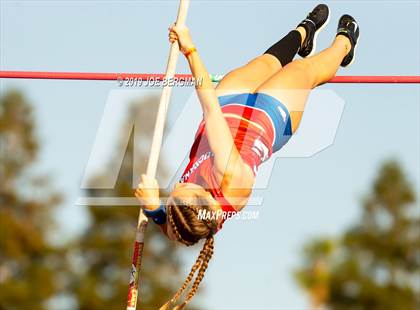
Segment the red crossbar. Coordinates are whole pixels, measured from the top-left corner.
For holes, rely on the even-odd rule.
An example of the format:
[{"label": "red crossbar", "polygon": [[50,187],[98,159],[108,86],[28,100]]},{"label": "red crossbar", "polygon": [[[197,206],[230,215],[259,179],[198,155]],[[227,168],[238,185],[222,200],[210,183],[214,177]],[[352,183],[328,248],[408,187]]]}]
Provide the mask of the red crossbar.
[{"label": "red crossbar", "polygon": [[[0,78],[19,79],[42,79],[65,80],[101,80],[105,81],[118,80],[124,80],[128,78],[147,80],[153,78],[157,80],[163,80],[164,74],[137,73],[100,73],[78,72],[51,72],[29,71],[0,71]],[[420,76],[337,76],[328,82],[331,83],[396,83],[400,84],[415,83],[420,83]],[[183,80],[192,78],[191,74],[178,74],[176,77]],[[222,76],[214,76],[213,81],[218,82]]]},{"label": "red crossbar", "polygon": [[405,84],[420,83],[420,76],[335,76],[329,83],[394,83]]},{"label": "red crossbar", "polygon": [[[162,74],[136,73],[100,73],[78,72],[51,72],[29,71],[0,71],[0,78],[23,79],[36,79],[79,80],[112,80],[114,81],[119,79],[134,78],[140,79],[144,80],[154,78],[158,80],[163,79],[164,75]],[[191,75],[186,74],[177,75],[178,78],[183,79],[191,78]]]}]

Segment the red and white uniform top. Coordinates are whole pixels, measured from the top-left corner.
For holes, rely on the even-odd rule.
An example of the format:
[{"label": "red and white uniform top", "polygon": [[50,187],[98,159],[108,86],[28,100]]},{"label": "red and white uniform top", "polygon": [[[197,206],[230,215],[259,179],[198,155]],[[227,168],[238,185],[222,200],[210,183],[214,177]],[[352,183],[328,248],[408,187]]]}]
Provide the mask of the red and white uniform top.
[{"label": "red and white uniform top", "polygon": [[[221,107],[224,116],[234,140],[234,143],[244,163],[250,166],[256,176],[259,165],[270,157],[273,151],[273,147],[275,136],[275,131],[272,120],[265,111],[256,108],[234,103],[230,103]],[[205,127],[204,119],[200,124],[198,129],[195,135],[195,139],[190,151],[189,162],[180,179],[180,183],[193,183],[201,186],[213,196],[220,204],[223,211],[236,211],[233,207],[225,198],[221,190],[221,184],[217,179],[213,171],[214,163],[214,155],[210,148]]]}]

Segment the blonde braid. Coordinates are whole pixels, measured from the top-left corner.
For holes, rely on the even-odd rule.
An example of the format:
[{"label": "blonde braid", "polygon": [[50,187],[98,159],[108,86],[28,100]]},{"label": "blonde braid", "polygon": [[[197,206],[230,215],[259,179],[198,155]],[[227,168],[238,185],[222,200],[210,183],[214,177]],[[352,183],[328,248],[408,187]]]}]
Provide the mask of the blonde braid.
[{"label": "blonde braid", "polygon": [[204,248],[203,246],[203,248],[200,252],[200,253],[190,272],[183,285],[182,286],[173,297],[171,300],[172,303],[176,302],[182,294],[185,289],[186,289],[188,285],[191,281],[198,268],[202,265],[202,262],[205,256],[206,252]]},{"label": "blonde braid", "polygon": [[[181,310],[190,302],[196,293],[200,284],[204,277],[204,274],[208,266],[208,264],[214,252],[214,239],[213,234],[218,225],[211,225],[212,222],[202,221],[206,227],[208,232],[203,247],[182,286],[168,302],[159,309],[162,310],[168,310],[171,304],[176,302],[187,288],[193,279],[196,273],[197,273],[196,277],[186,298],[182,303],[174,307],[173,310]],[[173,216],[176,216],[177,222],[179,222],[181,228],[187,230],[183,234],[187,233],[189,235],[193,236],[190,226],[190,222],[185,218],[183,213],[180,213],[178,209],[172,209],[175,207],[168,204],[167,211],[167,219],[178,241],[188,246],[194,245],[198,240],[199,237],[192,238],[192,240],[185,240],[182,236]],[[196,216],[198,216],[198,208],[182,202],[183,201],[178,201],[178,206],[182,206],[191,211]]]},{"label": "blonde braid", "polygon": [[176,236],[178,241],[188,246],[190,246],[194,244],[194,243],[184,240],[180,234],[178,230],[172,215],[172,208],[170,205],[167,209],[168,215],[167,213],[167,217],[169,220],[171,227],[173,230]]},{"label": "blonde braid", "polygon": [[187,298],[180,304],[174,307],[173,310],[180,310],[184,309],[194,296],[196,293],[198,289],[198,287],[200,283],[204,277],[204,274],[208,266],[208,263],[212,256],[214,251],[214,240],[213,236],[212,236],[208,238],[203,246],[202,252],[204,252],[205,256],[203,260],[200,268],[196,278],[193,284],[191,289],[188,294]]},{"label": "blonde braid", "polygon": [[[209,219],[202,219],[202,221],[213,234],[216,232],[217,232],[217,225],[211,225],[208,223],[213,222]],[[194,212],[198,218],[199,212],[196,206],[194,207],[189,205],[185,205],[185,207],[186,207]]]},{"label": "blonde braid", "polygon": [[190,291],[189,292],[187,297],[185,301],[186,304],[191,301],[191,300],[194,296],[196,293],[201,282],[204,277],[204,274],[208,266],[208,264],[213,255],[214,251],[214,237],[212,236],[205,240],[206,241],[203,247],[203,251],[204,250],[206,254],[202,262],[201,266],[194,282]]},{"label": "blonde braid", "polygon": [[159,309],[164,310],[169,309],[169,305],[176,302],[191,281],[197,269],[199,268],[198,273],[190,290],[188,293],[187,298],[180,304],[174,307],[173,310],[181,310],[185,308],[188,303],[192,300],[198,289],[199,285],[204,277],[204,274],[208,266],[208,263],[212,256],[214,252],[214,236],[207,238],[200,253],[187,278],[183,285],[174,296],[174,297]]}]

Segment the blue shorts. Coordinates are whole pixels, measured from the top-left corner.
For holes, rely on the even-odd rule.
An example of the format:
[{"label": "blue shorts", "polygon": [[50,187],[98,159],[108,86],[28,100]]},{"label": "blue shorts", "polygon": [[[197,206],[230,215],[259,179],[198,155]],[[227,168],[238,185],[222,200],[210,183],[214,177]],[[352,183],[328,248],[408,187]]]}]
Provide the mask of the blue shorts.
[{"label": "blue shorts", "polygon": [[262,110],[268,115],[271,120],[274,127],[275,137],[273,148],[273,153],[281,149],[288,141],[292,135],[292,129],[289,111],[279,100],[269,95],[262,93],[244,93],[240,94],[226,95],[218,97],[219,101],[221,107],[233,103]]}]

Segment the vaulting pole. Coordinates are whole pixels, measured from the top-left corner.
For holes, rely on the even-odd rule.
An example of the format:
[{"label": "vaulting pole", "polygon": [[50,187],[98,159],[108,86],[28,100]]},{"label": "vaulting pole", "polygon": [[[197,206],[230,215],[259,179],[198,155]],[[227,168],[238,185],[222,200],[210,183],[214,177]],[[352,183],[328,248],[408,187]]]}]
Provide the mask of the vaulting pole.
[{"label": "vaulting pole", "polygon": [[[139,282],[139,274],[141,266],[142,253],[144,245],[144,239],[148,221],[147,217],[143,214],[143,209],[140,210],[138,221],[132,261],[127,306],[127,310],[136,310]],[[155,178],[157,167],[162,141],[166,117],[172,89],[170,86],[165,86],[162,91],[155,126],[151,149],[146,173],[149,178]],[[179,52],[178,42],[174,42],[171,46],[166,71],[165,78],[170,79],[174,78]],[[189,4],[189,0],[180,0],[180,2],[176,24],[180,26],[184,25],[186,18]]]}]

